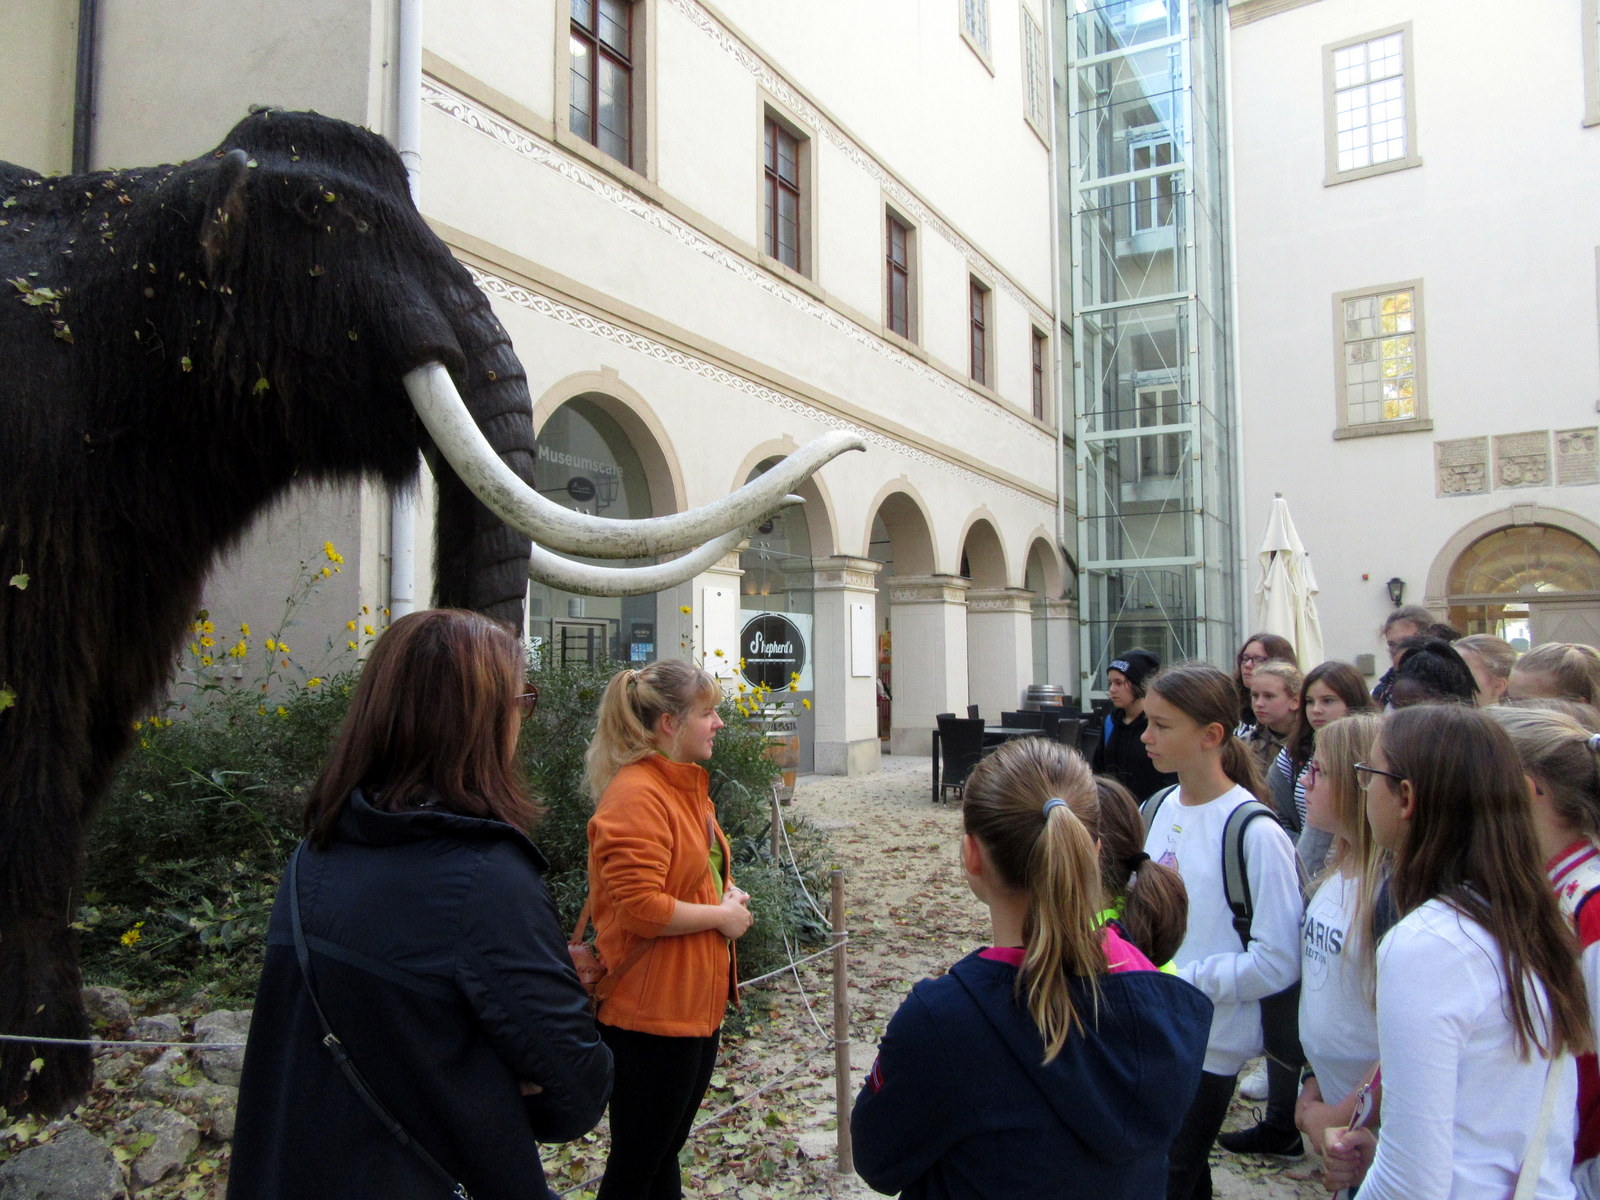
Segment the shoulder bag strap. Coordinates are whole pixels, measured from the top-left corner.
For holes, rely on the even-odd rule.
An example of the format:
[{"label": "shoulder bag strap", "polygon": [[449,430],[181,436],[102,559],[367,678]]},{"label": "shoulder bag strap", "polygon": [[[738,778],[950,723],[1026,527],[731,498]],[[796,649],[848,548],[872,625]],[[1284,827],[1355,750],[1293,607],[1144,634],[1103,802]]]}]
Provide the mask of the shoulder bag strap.
[{"label": "shoulder bag strap", "polygon": [[1553,1058],[1549,1061],[1540,1114],[1517,1178],[1513,1200],[1532,1200],[1535,1194],[1545,1155],[1549,1128],[1555,1104],[1559,1081],[1557,1066],[1558,1060]]},{"label": "shoulder bag strap", "polygon": [[324,1033],[322,1042],[353,1089],[395,1139],[413,1152],[438,1179],[451,1189],[450,1194],[458,1200],[472,1200],[465,1186],[454,1179],[404,1128],[372,1091],[332,1030],[317,997],[310,961],[302,926],[298,889],[297,865],[305,845],[303,841],[291,856],[287,871],[291,924],[296,953],[305,981],[307,993]]}]

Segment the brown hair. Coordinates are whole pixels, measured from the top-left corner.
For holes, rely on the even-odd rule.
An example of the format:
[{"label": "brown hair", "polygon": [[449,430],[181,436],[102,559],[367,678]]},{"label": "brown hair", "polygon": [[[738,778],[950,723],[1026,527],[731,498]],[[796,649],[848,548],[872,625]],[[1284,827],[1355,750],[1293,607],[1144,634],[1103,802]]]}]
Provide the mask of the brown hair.
[{"label": "brown hair", "polygon": [[1600,705],[1600,653],[1595,647],[1577,643],[1545,643],[1525,652],[1515,665],[1517,670],[1529,673],[1548,674],[1564,698],[1592,705]]},{"label": "brown hair", "polygon": [[1223,729],[1222,766],[1227,777],[1265,803],[1271,803],[1256,757],[1245,743],[1233,734],[1235,715],[1235,683],[1218,668],[1204,662],[1188,662],[1160,671],[1149,684],[1151,690],[1201,726],[1216,724]]},{"label": "brown hair", "polygon": [[1557,818],[1587,836],[1600,836],[1600,734],[1594,734],[1570,716],[1557,711],[1515,707],[1496,706],[1487,710],[1508,735],[1520,758],[1524,772],[1533,777],[1548,797]]},{"label": "brown hair", "polygon": [[1092,830],[1098,827],[1099,802],[1093,776],[1083,758],[1060,743],[1040,738],[1019,738],[1005,744],[974,766],[963,791],[963,828],[980,842],[1005,885],[1028,893],[1029,909],[1024,925],[1024,961],[1016,985],[1045,1043],[1045,1063],[1056,1058],[1070,1035],[1084,1025],[1072,996],[1074,978],[1086,981],[1097,1004],[1099,976],[1108,970],[1098,916],[1103,906],[1098,863]]},{"label": "brown hair", "polygon": [[[1563,1052],[1581,1053],[1593,1045],[1584,985],[1571,936],[1541,865],[1520,763],[1508,736],[1485,711],[1462,705],[1421,705],[1388,714],[1378,741],[1389,768],[1409,784],[1415,809],[1394,858],[1393,895],[1402,916],[1435,897],[1486,929],[1497,943],[1505,992],[1504,1003],[1524,1059],[1537,1047],[1548,1058]],[[1528,980],[1543,984],[1549,1007],[1548,1021],[1538,1015]]]},{"label": "brown hair", "polygon": [[1099,804],[1098,830],[1091,828],[1091,836],[1098,836],[1101,886],[1107,908],[1121,908],[1117,919],[1128,939],[1157,966],[1172,961],[1185,936],[1189,901],[1183,880],[1176,871],[1150,858],[1143,848],[1145,833],[1143,818],[1137,801],[1122,783],[1105,776],[1095,776]]},{"label": "brown hair", "polygon": [[1296,715],[1296,724],[1286,743],[1292,761],[1297,765],[1309,761],[1314,749],[1316,730],[1311,726],[1307,712],[1309,688],[1319,682],[1336,694],[1346,707],[1348,715],[1359,713],[1377,713],[1378,706],[1368,691],[1361,675],[1351,664],[1337,660],[1327,660],[1306,673],[1300,689],[1300,707]]},{"label": "brown hair", "polygon": [[596,801],[621,767],[645,759],[657,751],[655,740],[658,722],[664,714],[681,720],[698,701],[715,705],[722,697],[721,687],[708,672],[682,660],[659,660],[639,669],[622,669],[614,675],[603,692],[597,715],[596,729],[585,756],[586,778],[592,798]]},{"label": "brown hair", "polygon": [[353,790],[360,786],[368,802],[382,811],[397,812],[424,805],[528,829],[543,810],[529,799],[515,764],[515,727],[518,699],[527,686],[521,643],[509,628],[478,613],[450,608],[414,612],[397,619],[379,638],[368,657],[322,773],[311,787],[303,822],[315,845],[326,845]]},{"label": "brown hair", "polygon": [[1254,716],[1247,688],[1243,680],[1242,659],[1246,649],[1253,643],[1261,643],[1268,660],[1281,660],[1297,666],[1298,660],[1294,647],[1288,640],[1278,635],[1266,632],[1261,632],[1252,635],[1244,640],[1236,653],[1232,679],[1240,700],[1240,722],[1247,725],[1254,723]]}]

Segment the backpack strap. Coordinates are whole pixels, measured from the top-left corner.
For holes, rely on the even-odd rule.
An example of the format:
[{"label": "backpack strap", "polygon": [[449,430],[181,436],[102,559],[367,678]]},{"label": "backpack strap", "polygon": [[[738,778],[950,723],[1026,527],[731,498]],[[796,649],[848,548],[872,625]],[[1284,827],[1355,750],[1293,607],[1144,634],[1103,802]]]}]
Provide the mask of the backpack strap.
[{"label": "backpack strap", "polygon": [[1140,803],[1140,810],[1143,820],[1144,832],[1147,837],[1159,810],[1164,801],[1177,790],[1179,785],[1173,784],[1148,797]]},{"label": "backpack strap", "polygon": [[1249,948],[1253,904],[1250,892],[1244,843],[1245,830],[1249,823],[1259,817],[1267,817],[1277,821],[1277,816],[1271,809],[1257,801],[1251,800],[1239,805],[1228,815],[1223,829],[1221,851],[1224,888],[1234,927],[1243,948]]},{"label": "backpack strap", "polygon": [[1115,712],[1107,714],[1104,720],[1103,729],[1103,744],[1108,746],[1113,736],[1115,725]]}]

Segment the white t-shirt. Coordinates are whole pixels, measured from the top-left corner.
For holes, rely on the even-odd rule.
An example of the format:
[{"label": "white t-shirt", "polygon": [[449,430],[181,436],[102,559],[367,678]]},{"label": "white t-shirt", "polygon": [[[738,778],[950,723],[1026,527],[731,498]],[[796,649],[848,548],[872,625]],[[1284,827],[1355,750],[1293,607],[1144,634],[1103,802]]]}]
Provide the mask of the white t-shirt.
[{"label": "white t-shirt", "polygon": [[1507,1011],[1497,943],[1487,930],[1439,900],[1431,900],[1405,916],[1381,941],[1377,958],[1377,1016],[1383,1081],[1382,1124],[1376,1158],[1358,1193],[1361,1200],[1503,1200],[1511,1195],[1541,1109],[1548,1068],[1557,1072],[1558,1087],[1536,1193],[1539,1200],[1564,1200],[1575,1195],[1571,1178],[1576,1119],[1576,1071],[1573,1057],[1519,1059]]},{"label": "white t-shirt", "polygon": [[1324,1102],[1335,1105],[1363,1082],[1378,1059],[1377,1024],[1362,955],[1350,936],[1360,879],[1336,871],[1319,886],[1308,904],[1301,927],[1301,983],[1299,1026],[1301,1046],[1318,1082]]},{"label": "white t-shirt", "polygon": [[1176,788],[1162,801],[1150,825],[1144,852],[1179,871],[1189,896],[1187,933],[1173,960],[1179,976],[1200,989],[1215,1004],[1204,1069],[1209,1074],[1232,1075],[1261,1050],[1259,1000],[1293,985],[1299,974],[1298,929],[1302,906],[1294,848],[1277,820],[1262,817],[1249,822],[1244,835],[1245,871],[1251,894],[1253,916],[1248,949],[1242,950],[1227,902],[1222,869],[1222,830],[1231,811],[1255,797],[1238,786],[1201,806],[1182,805]]}]

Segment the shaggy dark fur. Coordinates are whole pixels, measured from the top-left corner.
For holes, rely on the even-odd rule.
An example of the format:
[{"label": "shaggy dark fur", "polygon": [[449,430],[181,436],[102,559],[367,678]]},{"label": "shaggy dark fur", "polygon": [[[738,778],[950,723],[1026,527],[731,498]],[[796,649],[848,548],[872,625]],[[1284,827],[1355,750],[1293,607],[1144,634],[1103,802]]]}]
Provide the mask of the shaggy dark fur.
[{"label": "shaggy dark fur", "polygon": [[[0,1033],[83,1036],[73,919],[84,829],[141,717],[168,678],[211,564],[290,486],[374,478],[398,488],[414,481],[418,450],[432,451],[399,382],[402,372],[433,358],[445,362],[490,441],[524,479],[531,479],[534,441],[525,376],[486,300],[412,206],[399,156],[375,134],[318,115],[265,111],[241,121],[216,151],[178,166],[49,178],[0,162],[0,685],[16,692],[15,707],[0,713]],[[529,544],[483,509],[442,463],[439,472],[438,603],[478,609],[521,626]],[[70,1105],[89,1085],[88,1055],[0,1042],[0,1105],[50,1111]],[[37,1054],[47,1066],[29,1082],[25,1066]]]}]

